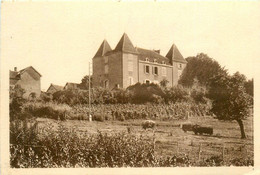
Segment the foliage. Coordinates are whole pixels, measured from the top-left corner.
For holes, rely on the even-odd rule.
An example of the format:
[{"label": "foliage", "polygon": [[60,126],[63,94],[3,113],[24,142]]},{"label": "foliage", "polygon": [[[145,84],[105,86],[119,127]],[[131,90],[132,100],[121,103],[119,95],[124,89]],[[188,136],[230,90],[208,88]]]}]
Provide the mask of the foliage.
[{"label": "foliage", "polygon": [[31,103],[27,102],[23,107],[23,112],[24,112],[36,118],[37,117],[45,117],[57,120],[65,120],[68,118],[69,112],[71,108],[67,105],[63,104],[48,103],[40,103],[42,102],[35,103]]},{"label": "foliage", "polygon": [[166,89],[164,90],[165,92],[165,101],[166,103],[173,102],[173,103],[187,101],[189,100],[189,94],[188,89],[187,89],[182,86],[178,85],[178,86],[171,87],[170,89]]},{"label": "foliage", "polygon": [[210,83],[213,76],[219,73],[225,73],[225,70],[222,68],[221,67],[218,62],[207,56],[206,54],[201,53],[194,57],[190,57],[186,58],[187,62],[188,62],[183,72],[179,81],[180,84],[187,87],[191,87],[193,85],[195,77],[197,79],[200,84],[204,86],[208,86]]},{"label": "foliage", "polygon": [[53,97],[52,94],[44,92],[41,92],[40,99],[44,102],[48,102],[52,101]]},{"label": "foliage", "polygon": [[[147,84],[135,83],[137,84],[128,87],[127,90],[128,90],[133,94],[131,102],[135,104],[140,104],[144,103],[157,101],[157,96],[162,96],[160,97],[164,96],[164,93],[160,87],[156,84],[150,83],[152,84]],[[154,96],[155,94],[156,96]]]},{"label": "foliage", "polygon": [[12,168],[58,168],[65,167],[70,168],[83,167],[151,167],[202,166],[221,166],[225,165],[244,166],[253,166],[254,164],[253,160],[249,159],[230,159],[229,162],[224,162],[220,156],[212,156],[205,160],[192,162],[188,155],[184,154],[172,155],[165,157],[155,156],[155,143],[152,137],[146,137],[142,135],[138,136],[124,133],[113,133],[109,134],[98,131],[98,134],[78,133],[76,128],[69,128],[59,124],[57,129],[50,123],[41,128],[38,127],[38,123],[35,123],[27,127],[27,125],[11,124],[10,127],[10,164]]},{"label": "foliage", "polygon": [[23,97],[24,92],[25,94],[25,90],[23,89],[18,85],[17,84],[14,88],[10,89],[9,95],[10,99],[9,107],[10,115],[10,121],[14,121],[12,120],[18,119],[22,117],[22,107],[24,102],[25,104],[25,99]]},{"label": "foliage", "polygon": [[77,135],[74,128],[71,130],[61,125],[59,125],[57,133],[50,128],[45,128],[49,131],[43,132],[46,134],[37,139],[37,145],[31,142],[31,146],[24,146],[17,144],[11,145],[10,149],[11,155],[11,167],[125,167],[127,166],[132,167],[151,166],[156,165],[154,156],[153,143],[151,140],[145,140],[141,137],[139,137],[122,133],[110,135],[99,132],[99,135],[85,135],[87,134]]},{"label": "foliage", "polygon": [[194,83],[191,89],[190,95],[193,100],[197,103],[201,103],[205,104],[207,103],[211,103],[209,99],[205,96],[207,96],[207,88],[204,86],[200,85],[197,79],[194,79]]},{"label": "foliage", "polygon": [[[88,90],[89,88],[89,75],[87,75],[83,77],[79,86],[81,89]],[[93,78],[94,77],[90,76],[90,86],[92,89],[93,85]]]},{"label": "foliage", "polygon": [[245,89],[247,93],[253,97],[254,93],[254,81],[255,80],[251,79],[245,82]]},{"label": "foliage", "polygon": [[113,91],[114,97],[116,99],[116,103],[123,104],[124,104],[128,103],[132,101],[133,95],[129,90],[119,89]]},{"label": "foliage", "polygon": [[64,90],[55,92],[53,95],[53,101],[60,103],[65,103],[69,105],[81,104],[85,104],[88,103],[88,98],[89,94],[88,91],[84,90],[72,89],[68,89],[70,90]]},{"label": "foliage", "polygon": [[166,88],[168,83],[170,82],[168,80],[164,78],[160,83],[160,86],[164,88]]},{"label": "foliage", "polygon": [[219,74],[212,78],[213,80],[209,90],[209,98],[213,99],[212,105],[212,109],[211,111],[215,114],[218,119],[223,120],[236,120],[238,123],[240,127],[241,131],[241,137],[245,139],[245,135],[242,120],[249,116],[250,113],[249,108],[252,103],[252,97],[249,96],[246,92],[244,85],[245,80],[245,76],[240,74],[241,73],[236,72],[233,76],[231,76],[224,74]]}]

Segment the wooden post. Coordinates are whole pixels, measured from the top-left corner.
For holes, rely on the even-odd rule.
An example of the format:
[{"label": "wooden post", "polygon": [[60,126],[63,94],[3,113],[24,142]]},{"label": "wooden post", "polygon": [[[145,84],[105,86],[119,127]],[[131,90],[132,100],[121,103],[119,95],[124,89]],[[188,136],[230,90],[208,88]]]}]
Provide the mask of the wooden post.
[{"label": "wooden post", "polygon": [[225,159],[224,155],[225,149],[225,145],[223,143],[222,152],[222,159],[224,163],[224,157]]},{"label": "wooden post", "polygon": [[153,148],[155,152],[155,141],[156,143],[155,135],[155,131],[153,129]]},{"label": "wooden post", "polygon": [[178,150],[179,152],[178,148],[179,149],[178,145],[179,147],[178,143],[177,141],[177,146],[176,151],[178,156]]},{"label": "wooden post", "polygon": [[90,80],[91,82],[90,73],[90,61],[89,63],[89,80],[88,84],[89,88],[88,87],[89,93],[89,121],[92,121],[91,110],[91,99],[90,94],[91,96],[90,89],[91,91]]},{"label": "wooden post", "polygon": [[244,145],[245,155],[247,155],[243,157],[248,157],[247,152],[246,145]]},{"label": "wooden post", "polygon": [[201,150],[202,144],[200,142],[199,149],[198,160],[200,163],[201,154]]}]

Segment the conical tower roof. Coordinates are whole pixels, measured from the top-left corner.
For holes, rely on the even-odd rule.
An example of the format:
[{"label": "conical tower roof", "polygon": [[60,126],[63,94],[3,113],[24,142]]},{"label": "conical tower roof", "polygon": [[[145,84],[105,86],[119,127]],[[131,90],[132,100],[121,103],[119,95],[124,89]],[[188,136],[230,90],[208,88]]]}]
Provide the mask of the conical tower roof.
[{"label": "conical tower roof", "polygon": [[115,49],[113,50],[116,51],[120,51],[124,52],[137,53],[137,52],[129,38],[126,33],[124,33],[117,45]]},{"label": "conical tower roof", "polygon": [[94,58],[97,57],[104,56],[107,52],[112,50],[110,46],[106,40],[104,40],[96,53],[94,57]]},{"label": "conical tower roof", "polygon": [[170,49],[166,56],[170,61],[171,65],[173,62],[173,61],[185,63],[187,63],[187,62],[183,57],[178,49],[175,44],[173,44]]}]

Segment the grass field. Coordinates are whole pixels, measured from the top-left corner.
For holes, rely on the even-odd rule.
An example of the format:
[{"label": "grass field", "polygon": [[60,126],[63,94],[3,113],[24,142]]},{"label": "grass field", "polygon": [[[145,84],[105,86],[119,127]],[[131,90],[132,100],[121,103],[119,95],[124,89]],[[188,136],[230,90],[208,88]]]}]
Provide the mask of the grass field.
[{"label": "grass field", "polygon": [[[49,119],[38,118],[39,124],[39,129],[49,123],[53,123],[54,129],[60,124],[61,124],[68,128],[74,128],[76,133],[81,133],[94,134],[99,132],[111,134],[114,133],[128,132],[127,128],[131,128],[130,134],[132,134],[146,138],[155,140],[155,155],[159,157],[164,157],[181,154],[187,154],[193,162],[208,158],[211,156],[224,156],[224,161],[228,161],[230,159],[251,157],[253,160],[253,118],[251,117],[244,121],[245,131],[248,139],[240,139],[240,130],[238,125],[235,121],[229,122],[220,121],[211,117],[199,117],[197,118],[190,118],[187,120],[161,121],[156,121],[157,125],[154,131],[150,130],[144,130],[141,126],[142,120],[112,121],[99,122],[95,121],[90,122],[85,120],[74,120],[60,121]],[[178,125],[183,123],[190,123],[213,127],[214,131],[213,136],[200,135],[196,135],[192,132],[184,133]]]}]

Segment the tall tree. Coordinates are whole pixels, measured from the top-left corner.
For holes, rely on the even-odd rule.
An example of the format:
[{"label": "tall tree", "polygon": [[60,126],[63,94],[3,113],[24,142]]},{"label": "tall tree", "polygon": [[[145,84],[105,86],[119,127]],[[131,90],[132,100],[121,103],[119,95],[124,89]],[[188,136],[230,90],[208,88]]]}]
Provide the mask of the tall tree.
[{"label": "tall tree", "polygon": [[243,120],[249,116],[250,112],[250,107],[252,103],[252,97],[247,93],[245,89],[244,84],[246,80],[245,76],[238,72],[231,76],[227,75],[226,73],[222,73],[218,74],[211,79],[211,82],[208,95],[212,100],[212,111],[220,121],[221,120],[229,121],[236,120],[240,128],[241,134],[242,139],[246,138],[245,130],[244,129]]},{"label": "tall tree", "polygon": [[[89,75],[87,75],[83,77],[80,84],[80,88],[83,89],[88,90],[89,88]],[[93,79],[91,75],[90,78],[90,86],[92,89],[93,85],[92,87],[93,83],[92,84]]]},{"label": "tall tree", "polygon": [[192,87],[192,86],[194,83],[194,79],[197,79],[200,85],[207,86],[210,84],[210,79],[215,75],[219,73],[225,73],[226,71],[222,68],[221,67],[218,62],[209,57],[205,54],[204,53],[200,53],[195,57],[190,57],[186,58],[187,62],[188,62],[183,72],[179,81],[180,84],[187,87]]},{"label": "tall tree", "polygon": [[254,94],[254,90],[253,85],[254,87],[254,83],[253,79],[251,79],[245,82],[245,84],[246,91],[249,95],[253,96]]}]

